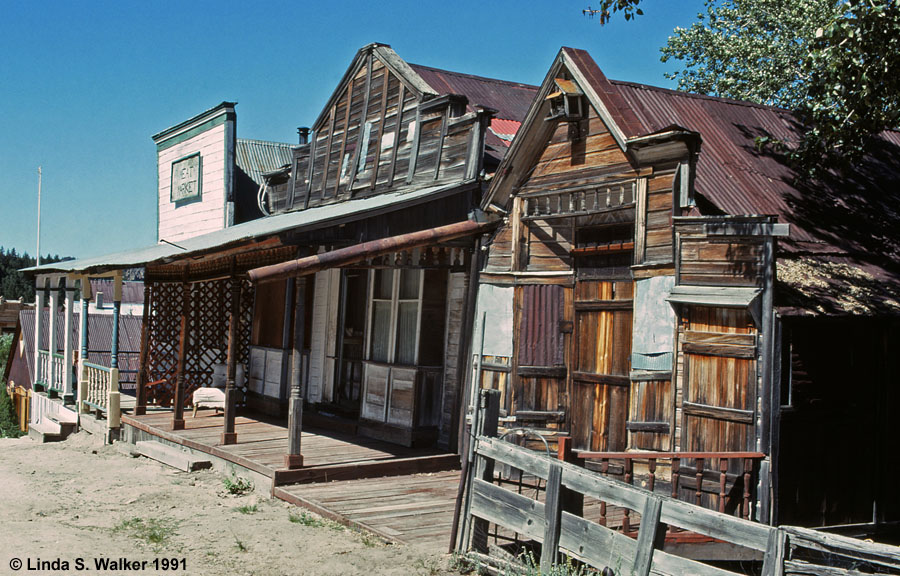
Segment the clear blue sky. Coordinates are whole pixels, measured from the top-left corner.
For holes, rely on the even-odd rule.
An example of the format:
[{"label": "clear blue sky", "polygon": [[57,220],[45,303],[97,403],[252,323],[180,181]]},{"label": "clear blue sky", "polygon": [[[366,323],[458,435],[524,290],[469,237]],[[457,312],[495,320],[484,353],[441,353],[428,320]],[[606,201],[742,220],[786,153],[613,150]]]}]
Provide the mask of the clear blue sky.
[{"label": "clear blue sky", "polygon": [[156,239],[156,155],[150,136],[225,100],[237,101],[238,137],[296,142],[296,126],[311,125],[358,49],[369,42],[386,42],[408,62],[479,75],[538,84],[561,45],[587,49],[608,77],[670,87],[663,74],[674,66],[659,63],[659,50],[675,26],[689,26],[703,7],[702,0],[644,0],[645,15],[627,23],[620,17],[604,27],[580,13],[591,1],[427,1],[257,2],[222,1],[185,2],[133,1],[81,2],[0,0],[0,246],[35,254],[38,166],[43,165],[41,252],[86,257],[152,244]]}]

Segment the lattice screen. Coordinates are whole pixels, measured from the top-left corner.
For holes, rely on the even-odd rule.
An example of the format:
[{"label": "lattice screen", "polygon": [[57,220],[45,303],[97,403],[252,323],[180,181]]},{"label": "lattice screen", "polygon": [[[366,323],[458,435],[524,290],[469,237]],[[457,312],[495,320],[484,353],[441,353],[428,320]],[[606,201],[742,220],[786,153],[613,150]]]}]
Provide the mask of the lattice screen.
[{"label": "lattice screen", "polygon": [[[231,280],[224,279],[191,284],[184,386],[184,396],[187,406],[196,388],[211,385],[214,365],[227,362],[228,319],[231,307]],[[182,283],[168,282],[155,282],[148,285],[151,291],[150,308],[146,313],[149,333],[147,363],[146,369],[149,382],[160,382],[154,389],[155,400],[164,407],[172,404],[176,379],[184,289]],[[248,365],[254,292],[252,283],[241,280],[241,320],[238,338],[238,363]],[[236,382],[237,387],[245,386],[245,382]]]}]

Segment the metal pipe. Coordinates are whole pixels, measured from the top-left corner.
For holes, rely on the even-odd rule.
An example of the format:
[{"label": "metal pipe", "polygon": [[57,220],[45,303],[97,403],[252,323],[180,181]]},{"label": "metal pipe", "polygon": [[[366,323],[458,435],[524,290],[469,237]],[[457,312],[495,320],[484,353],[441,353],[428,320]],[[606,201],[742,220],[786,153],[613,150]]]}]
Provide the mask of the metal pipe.
[{"label": "metal pipe", "polygon": [[461,222],[426,230],[375,240],[317,255],[309,256],[295,260],[249,270],[248,275],[253,282],[269,282],[312,274],[321,270],[345,266],[379,255],[418,247],[474,234],[496,224],[496,222],[482,222],[468,220]]}]

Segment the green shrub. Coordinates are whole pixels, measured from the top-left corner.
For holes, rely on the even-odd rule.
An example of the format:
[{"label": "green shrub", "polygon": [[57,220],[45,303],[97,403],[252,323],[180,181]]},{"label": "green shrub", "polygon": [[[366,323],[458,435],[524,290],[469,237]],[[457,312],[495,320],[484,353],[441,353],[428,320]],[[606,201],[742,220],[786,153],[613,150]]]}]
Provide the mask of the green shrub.
[{"label": "green shrub", "polygon": [[223,484],[228,493],[235,495],[242,495],[252,490],[253,488],[253,484],[250,480],[237,476],[229,478],[227,477],[223,479]]}]

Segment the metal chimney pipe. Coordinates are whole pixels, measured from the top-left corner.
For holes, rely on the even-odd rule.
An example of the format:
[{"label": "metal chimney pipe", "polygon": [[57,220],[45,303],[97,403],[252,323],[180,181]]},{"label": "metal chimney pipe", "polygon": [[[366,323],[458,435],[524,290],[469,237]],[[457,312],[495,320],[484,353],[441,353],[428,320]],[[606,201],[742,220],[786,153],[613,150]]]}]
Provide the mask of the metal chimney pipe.
[{"label": "metal chimney pipe", "polygon": [[302,145],[307,144],[309,136],[310,131],[310,127],[298,127],[297,130],[299,137],[299,144]]}]

